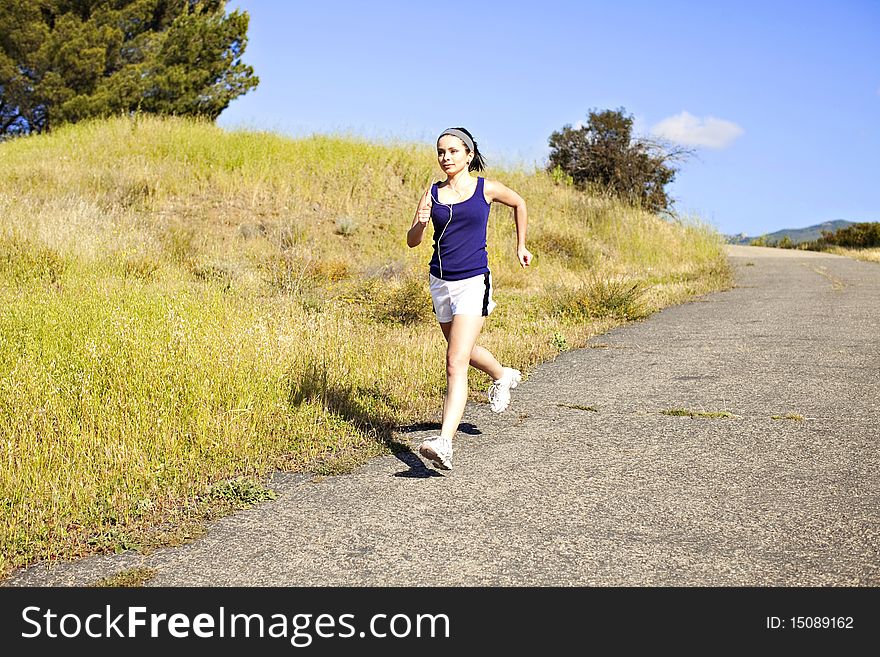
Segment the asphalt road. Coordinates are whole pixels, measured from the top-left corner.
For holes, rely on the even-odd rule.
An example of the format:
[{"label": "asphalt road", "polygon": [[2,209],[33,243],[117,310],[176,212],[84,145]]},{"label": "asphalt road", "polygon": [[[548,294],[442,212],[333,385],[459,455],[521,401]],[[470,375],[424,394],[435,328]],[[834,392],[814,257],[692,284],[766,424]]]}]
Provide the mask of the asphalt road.
[{"label": "asphalt road", "polygon": [[[730,246],[737,287],[671,308],[593,339],[591,348],[569,351],[535,369],[514,393],[509,411],[494,416],[484,404],[469,404],[456,442],[453,472],[439,474],[413,454],[378,457],[353,473],[312,482],[305,476],[276,475],[277,499],[214,522],[206,536],[187,545],[143,555],[128,553],[18,571],[2,582],[7,586],[85,585],[126,568],[145,565],[159,571],[149,586],[815,586],[877,586],[880,582],[880,265],[825,254]],[[732,417],[678,417],[662,413],[675,408],[696,412],[728,412]],[[414,430],[401,438],[415,446],[430,431]],[[803,419],[773,419],[791,414]]]}]

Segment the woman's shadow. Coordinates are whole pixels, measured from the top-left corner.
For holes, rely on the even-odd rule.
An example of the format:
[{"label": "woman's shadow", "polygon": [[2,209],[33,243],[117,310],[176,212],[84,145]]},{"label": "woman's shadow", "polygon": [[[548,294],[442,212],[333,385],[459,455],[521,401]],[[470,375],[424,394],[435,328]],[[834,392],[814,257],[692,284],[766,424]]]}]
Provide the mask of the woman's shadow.
[{"label": "woman's shadow", "polygon": [[[416,454],[408,443],[397,440],[392,440],[390,446],[395,457],[408,466],[410,470],[393,473],[393,477],[414,478],[426,478],[443,476],[439,471],[425,465],[424,461]],[[439,432],[441,428],[441,423],[432,422],[428,423],[420,423],[399,428],[398,434],[409,434],[430,431]],[[475,425],[468,423],[460,423],[459,432],[470,435],[481,435],[481,431]]]},{"label": "woman's shadow", "polygon": [[[290,405],[295,408],[307,401],[315,402],[343,418],[362,431],[373,433],[384,443],[398,459],[408,466],[409,470],[392,474],[397,477],[422,478],[442,476],[439,472],[426,466],[406,440],[397,440],[394,434],[403,435],[431,431],[438,434],[442,426],[438,423],[421,423],[395,428],[392,416],[375,412],[376,402],[381,402],[380,406],[389,406],[393,403],[381,391],[366,387],[360,387],[330,382],[325,366],[318,364],[296,373],[291,373],[287,392]],[[459,424],[459,432],[471,435],[481,435],[481,430],[469,423]]]}]

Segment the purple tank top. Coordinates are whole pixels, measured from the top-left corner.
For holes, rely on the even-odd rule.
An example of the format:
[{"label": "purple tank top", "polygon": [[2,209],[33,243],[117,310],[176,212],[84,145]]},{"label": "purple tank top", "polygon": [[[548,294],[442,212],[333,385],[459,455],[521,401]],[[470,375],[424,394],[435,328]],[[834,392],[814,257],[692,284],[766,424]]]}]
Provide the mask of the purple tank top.
[{"label": "purple tank top", "polygon": [[445,204],[438,200],[437,182],[431,188],[432,203],[431,216],[434,236],[433,255],[430,264],[430,273],[440,279],[451,281],[460,280],[489,272],[487,247],[487,231],[488,219],[491,206],[484,198],[484,178],[478,176],[475,191],[471,197],[459,203]]}]

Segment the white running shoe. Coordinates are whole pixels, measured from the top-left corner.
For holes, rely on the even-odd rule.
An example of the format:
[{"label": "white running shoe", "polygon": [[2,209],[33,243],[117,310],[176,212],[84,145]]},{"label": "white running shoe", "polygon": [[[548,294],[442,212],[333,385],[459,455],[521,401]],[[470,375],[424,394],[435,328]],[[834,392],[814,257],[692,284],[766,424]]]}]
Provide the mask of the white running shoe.
[{"label": "white running shoe", "polygon": [[515,388],[521,380],[521,374],[519,370],[505,367],[501,379],[495,381],[490,387],[488,391],[488,397],[492,411],[499,413],[505,410],[508,406],[510,402],[510,391]]},{"label": "white running shoe", "polygon": [[432,462],[438,469],[448,470],[452,470],[452,457],[453,451],[451,441],[441,436],[437,436],[422,443],[419,448],[419,453],[426,459]]}]

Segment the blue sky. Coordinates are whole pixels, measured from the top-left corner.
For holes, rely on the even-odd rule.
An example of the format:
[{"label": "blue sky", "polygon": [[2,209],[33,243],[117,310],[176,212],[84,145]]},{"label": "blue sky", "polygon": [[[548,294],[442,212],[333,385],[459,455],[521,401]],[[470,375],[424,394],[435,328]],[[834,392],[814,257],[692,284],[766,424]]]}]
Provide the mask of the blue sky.
[{"label": "blue sky", "polygon": [[697,155],[684,163],[669,189],[679,213],[699,216],[723,232],[755,235],[837,219],[880,222],[880,0],[775,1],[575,0],[441,2],[229,0],[227,10],[243,9],[250,15],[249,41],[243,58],[262,80],[256,89],[233,101],[217,120],[222,127],[270,130],[297,137],[316,133],[353,134],[381,141],[409,141],[432,145],[443,127],[467,126],[492,165],[532,167],[545,165],[550,133],[585,120],[590,109],[624,109],[634,117],[637,135],[663,137],[695,149]]}]

